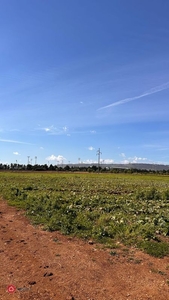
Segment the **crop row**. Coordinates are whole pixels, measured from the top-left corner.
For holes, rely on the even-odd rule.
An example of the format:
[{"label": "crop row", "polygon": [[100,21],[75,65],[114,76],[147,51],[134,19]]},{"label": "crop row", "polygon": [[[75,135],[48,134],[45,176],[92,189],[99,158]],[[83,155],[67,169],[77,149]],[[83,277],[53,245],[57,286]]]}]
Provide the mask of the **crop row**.
[{"label": "crop row", "polygon": [[30,217],[34,224],[43,224],[44,229],[52,231],[58,230],[65,234],[75,235],[86,239],[92,238],[100,242],[104,242],[108,246],[113,247],[117,241],[126,244],[131,244],[141,248],[153,255],[161,257],[169,253],[168,239],[169,233],[169,177],[156,175],[96,174],[73,174],[19,173],[6,173],[0,173],[0,184],[1,196],[8,200],[10,204],[26,210],[26,214]]}]

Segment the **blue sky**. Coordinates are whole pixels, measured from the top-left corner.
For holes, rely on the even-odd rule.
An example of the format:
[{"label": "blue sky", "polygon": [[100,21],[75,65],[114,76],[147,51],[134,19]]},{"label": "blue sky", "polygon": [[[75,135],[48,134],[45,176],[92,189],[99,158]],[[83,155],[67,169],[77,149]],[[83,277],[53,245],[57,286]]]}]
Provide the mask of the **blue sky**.
[{"label": "blue sky", "polygon": [[81,162],[93,162],[97,160],[96,153],[99,147],[102,153],[101,158],[105,162],[140,162],[169,164],[169,20],[168,16],[169,4],[168,0],[141,0],[87,0],[83,1],[79,0],[31,0],[27,1],[19,0],[0,0],[0,108],[0,163],[20,163],[27,164],[27,155],[34,164],[36,155],[38,163],[77,163],[79,158]]}]

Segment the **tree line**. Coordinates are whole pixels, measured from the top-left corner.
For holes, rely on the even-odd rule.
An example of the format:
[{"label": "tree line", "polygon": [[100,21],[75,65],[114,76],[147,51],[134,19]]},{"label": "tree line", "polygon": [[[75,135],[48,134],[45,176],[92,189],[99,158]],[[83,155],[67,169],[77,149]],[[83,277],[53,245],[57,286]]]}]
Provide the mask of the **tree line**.
[{"label": "tree line", "polygon": [[31,164],[26,164],[28,165],[13,163],[9,164],[4,164],[0,163],[0,169],[1,171],[5,170],[12,171],[45,171],[66,172],[99,172],[104,173],[102,172],[109,173],[124,173],[131,174],[135,173],[150,174],[158,174],[169,175],[169,169],[167,170],[151,170],[147,169],[129,168],[115,168],[107,166],[107,167],[100,166],[94,165],[86,166],[80,165],[82,166],[76,165],[70,165],[72,166],[66,165],[55,165],[49,164],[51,165],[43,164],[42,165],[38,164],[33,165]]}]

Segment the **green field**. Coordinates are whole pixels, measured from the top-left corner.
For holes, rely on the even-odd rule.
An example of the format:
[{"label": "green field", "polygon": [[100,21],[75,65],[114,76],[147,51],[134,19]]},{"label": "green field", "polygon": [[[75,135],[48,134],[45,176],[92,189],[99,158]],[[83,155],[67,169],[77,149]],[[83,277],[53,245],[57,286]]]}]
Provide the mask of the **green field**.
[{"label": "green field", "polygon": [[52,231],[58,230],[65,234],[77,236],[86,239],[92,239],[100,242],[111,248],[115,247],[118,242],[128,245],[133,245],[142,249],[152,255],[160,257],[169,254],[169,176],[146,174],[148,175],[134,174],[112,174],[74,173],[24,172],[0,172],[0,193],[1,197],[7,200],[10,205],[25,209],[27,215],[34,224],[43,224],[44,229]]}]

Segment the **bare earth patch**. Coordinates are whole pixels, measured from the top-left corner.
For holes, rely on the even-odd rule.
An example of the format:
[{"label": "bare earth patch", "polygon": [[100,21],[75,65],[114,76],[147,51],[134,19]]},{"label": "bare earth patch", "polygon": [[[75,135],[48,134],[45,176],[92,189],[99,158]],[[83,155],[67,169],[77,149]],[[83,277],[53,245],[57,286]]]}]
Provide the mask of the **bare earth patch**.
[{"label": "bare earth patch", "polygon": [[[127,248],[122,246],[118,249],[104,249],[102,245],[87,242],[74,238],[64,236],[57,232],[50,233],[34,227],[30,223],[25,217],[23,212],[7,205],[6,201],[0,201],[0,300],[17,299],[42,300],[122,300],[126,299],[133,300],[165,300],[169,299],[169,257],[159,259],[151,257],[134,248]],[[7,287],[11,284],[16,287],[16,291],[11,294],[7,291]]]}]

